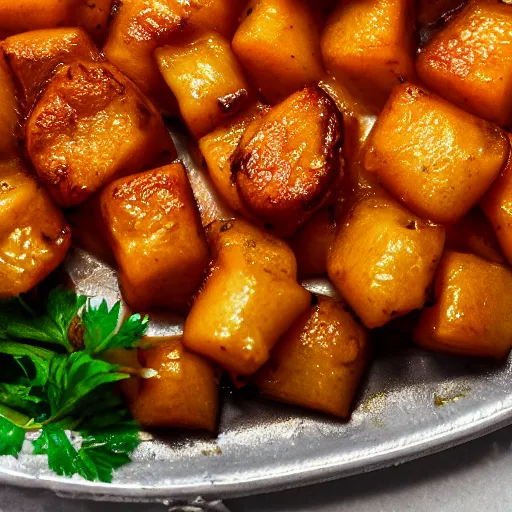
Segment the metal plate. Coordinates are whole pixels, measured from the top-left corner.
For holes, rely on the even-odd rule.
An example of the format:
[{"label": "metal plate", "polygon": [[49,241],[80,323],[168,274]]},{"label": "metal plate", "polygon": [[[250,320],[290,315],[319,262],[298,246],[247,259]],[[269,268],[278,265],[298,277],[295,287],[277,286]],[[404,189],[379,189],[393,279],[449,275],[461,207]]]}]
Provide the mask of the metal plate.
[{"label": "metal plate", "polygon": [[[60,478],[48,470],[45,459],[31,454],[28,441],[19,459],[4,457],[0,459],[0,482],[23,486],[47,488],[66,496],[111,500],[150,500],[202,496],[208,498],[225,498],[271,491],[333,479],[396,464],[458,444],[512,423],[512,383],[510,362],[500,367],[484,361],[437,355],[406,347],[378,358],[371,367],[351,420],[345,423],[295,408],[263,401],[244,392],[224,393],[219,433],[217,438],[167,433],[167,437],[156,436],[143,442],[135,455],[133,464],[117,472],[114,483],[109,485],[86,482],[77,477],[72,479]],[[120,297],[115,272],[83,251],[73,250],[63,268],[81,291],[91,296],[106,296],[111,304]],[[159,316],[155,325],[155,337],[164,332],[179,334],[180,322]],[[196,194],[203,183],[200,171],[188,162]],[[308,287],[327,294],[329,290],[322,283],[309,282]],[[217,215],[215,208],[201,208],[204,223],[212,215]]]}]

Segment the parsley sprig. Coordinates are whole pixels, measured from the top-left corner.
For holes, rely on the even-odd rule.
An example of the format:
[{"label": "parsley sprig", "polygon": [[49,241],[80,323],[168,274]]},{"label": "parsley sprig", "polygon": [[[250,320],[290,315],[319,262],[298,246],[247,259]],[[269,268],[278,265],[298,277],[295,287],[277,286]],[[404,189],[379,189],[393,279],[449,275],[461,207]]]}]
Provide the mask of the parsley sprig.
[{"label": "parsley sprig", "polygon": [[97,307],[93,307],[88,299],[73,292],[58,288],[49,293],[44,312],[37,313],[21,298],[0,302],[0,364],[3,370],[0,379],[0,455],[18,456],[22,449],[28,431],[39,431],[40,435],[32,442],[33,453],[47,455],[49,467],[59,475],[71,476],[77,474],[89,480],[111,481],[114,470],[130,461],[130,455],[139,443],[139,429],[122,400],[116,393],[114,384],[130,377],[126,369],[102,359],[102,355],[114,348],[134,349],[147,329],[148,319],[135,314],[119,326],[120,306],[118,302],[110,311],[105,300]]}]

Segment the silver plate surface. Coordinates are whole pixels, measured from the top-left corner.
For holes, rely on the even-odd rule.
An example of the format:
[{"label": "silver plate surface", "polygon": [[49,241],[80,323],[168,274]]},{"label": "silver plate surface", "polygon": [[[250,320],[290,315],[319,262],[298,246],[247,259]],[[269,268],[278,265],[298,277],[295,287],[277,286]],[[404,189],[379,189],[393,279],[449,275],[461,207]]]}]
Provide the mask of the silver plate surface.
[{"label": "silver plate surface", "polygon": [[[185,499],[201,496],[208,499],[227,498],[272,491],[325,481],[397,464],[465,442],[512,423],[512,362],[499,365],[486,361],[428,353],[411,347],[394,348],[375,360],[368,373],[351,419],[346,423],[296,408],[264,401],[246,392],[224,392],[218,437],[168,432],[145,440],[135,454],[133,463],[117,472],[113,484],[90,483],[78,478],[60,478],[47,469],[45,457],[31,455],[28,441],[19,459],[0,457],[0,483],[51,489],[60,495],[105,500],[153,501],[174,498]],[[111,304],[120,298],[115,271],[83,251],[73,249],[63,267],[80,292],[93,296],[106,297]],[[182,323],[174,317],[157,316],[151,335],[158,337],[164,333],[179,335]],[[200,169],[189,159],[185,158],[197,199],[211,196]],[[225,215],[223,208],[205,203],[200,208],[204,224],[218,215]],[[330,293],[327,283],[310,281],[304,286],[318,293]]]}]

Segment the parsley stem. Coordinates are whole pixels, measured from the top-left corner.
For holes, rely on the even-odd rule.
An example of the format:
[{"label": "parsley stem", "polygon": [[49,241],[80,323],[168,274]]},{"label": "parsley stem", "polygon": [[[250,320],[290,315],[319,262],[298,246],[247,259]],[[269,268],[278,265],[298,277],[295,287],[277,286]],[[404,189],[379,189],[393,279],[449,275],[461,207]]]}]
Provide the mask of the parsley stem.
[{"label": "parsley stem", "polygon": [[24,309],[32,316],[35,317],[36,315],[35,311],[32,309],[22,297],[21,295],[18,295],[17,298],[18,301],[23,308]]},{"label": "parsley stem", "polygon": [[9,421],[15,425],[23,429],[28,430],[39,430],[42,426],[42,424],[34,422],[33,418],[31,418],[3,404],[0,404],[0,416]]}]

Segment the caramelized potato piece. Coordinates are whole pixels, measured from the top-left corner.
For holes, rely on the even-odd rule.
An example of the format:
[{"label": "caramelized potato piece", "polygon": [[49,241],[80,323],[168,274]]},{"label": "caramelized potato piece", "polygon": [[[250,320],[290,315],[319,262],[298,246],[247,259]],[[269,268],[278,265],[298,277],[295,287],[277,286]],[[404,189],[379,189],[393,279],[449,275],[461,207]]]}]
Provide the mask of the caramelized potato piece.
[{"label": "caramelized potato piece", "polygon": [[302,315],[281,339],[272,353],[269,363],[257,374],[255,382],[264,397],[309,408],[344,418],[349,417],[353,400],[366,366],[369,351],[368,338],[366,331],[341,304],[327,298],[319,297],[318,304]]},{"label": "caramelized potato piece", "polygon": [[19,111],[15,85],[8,68],[3,59],[4,55],[0,48],[0,159],[6,159],[14,157],[18,148],[18,141]]},{"label": "caramelized potato piece", "polygon": [[195,30],[216,31],[227,39],[231,40],[237,28],[239,17],[243,8],[247,4],[247,0],[195,0],[196,10],[192,14],[187,24],[187,29]]},{"label": "caramelized potato piece", "polygon": [[417,8],[418,13],[417,14],[418,23],[422,26],[427,26],[436,24],[441,18],[456,11],[460,7],[465,4],[467,0],[417,0],[418,7]]},{"label": "caramelized potato piece", "polygon": [[83,202],[96,191],[119,175],[136,172],[151,164],[165,150],[174,151],[161,117],[150,102],[120,73],[112,66],[106,63],[95,63],[81,61],[60,68],[40,98],[27,123],[26,130],[26,144],[28,153],[39,176],[59,203],[66,207],[78,205]]},{"label": "caramelized potato piece", "polygon": [[78,25],[84,27],[98,45],[103,43],[107,33],[109,18],[112,8],[113,0],[81,0],[74,8],[74,13],[75,19]]},{"label": "caramelized potato piece", "polygon": [[39,94],[43,90],[47,80],[56,67],[61,64],[69,64],[77,60],[100,60],[99,52],[86,32],[80,28],[56,28],[28,32],[10,37],[2,43],[6,58],[21,89],[24,101],[25,111],[30,112]]},{"label": "caramelized potato piece", "polygon": [[[503,171],[486,194],[481,204],[484,212],[492,224],[500,245],[509,263],[512,263],[512,152],[511,152],[508,163]],[[512,134],[508,136],[512,144]]]},{"label": "caramelized potato piece", "polygon": [[174,164],[165,167],[120,179],[110,184],[101,194],[101,207],[108,234],[119,268],[122,292],[129,305],[136,311],[143,311],[153,308],[164,308],[185,314],[192,296],[198,289],[209,260],[209,253],[192,192],[185,170],[181,164]]},{"label": "caramelized potato piece", "polygon": [[110,24],[107,39],[103,51],[108,60],[118,68],[127,76],[148,96],[161,108],[172,111],[176,109],[175,100],[160,73],[153,55],[157,48],[166,44],[172,36],[180,32],[187,23],[193,9],[188,1],[176,0],[123,0],[118,6],[113,20]]},{"label": "caramelized potato piece", "polygon": [[310,86],[296,93],[248,126],[232,159],[232,172],[240,195],[248,210],[282,236],[290,236],[323,205],[340,178],[340,148],[342,128],[339,111],[327,95],[316,86]]},{"label": "caramelized potato piece", "polygon": [[251,216],[241,199],[235,184],[232,179],[231,166],[231,161],[241,139],[249,124],[269,112],[270,107],[258,103],[251,106],[225,122],[212,132],[199,140],[199,147],[207,165],[212,182],[224,201],[233,209],[242,213],[247,217]]},{"label": "caramelized potato piece", "polygon": [[466,215],[456,224],[448,228],[446,234],[446,248],[459,252],[474,254],[492,262],[501,263],[505,263],[505,259],[501,251],[499,243],[492,226],[490,222],[485,216],[480,209],[475,208]]},{"label": "caramelized potato piece", "polygon": [[512,122],[512,47],[510,43],[512,31],[512,6],[496,0],[472,0],[457,17],[437,34],[422,51],[417,62],[418,75],[431,89],[462,108],[478,116],[503,126],[510,126]]},{"label": "caramelized potato piece", "polygon": [[323,73],[318,27],[310,10],[302,1],[290,0],[251,0],[244,10],[241,23],[233,39],[233,49],[247,71],[250,77],[268,102],[275,103],[311,83],[319,81]]},{"label": "caramelized potato piece", "polygon": [[155,53],[159,68],[165,80],[177,99],[181,114],[192,134],[198,138],[210,132],[227,116],[235,113],[245,106],[250,94],[250,90],[240,65],[231,50],[230,43],[219,34],[208,32],[200,36],[186,39],[180,43],[158,49]]},{"label": "caramelized potato piece", "polygon": [[336,224],[334,208],[330,207],[321,210],[310,219],[295,236],[292,241],[292,246],[297,260],[299,276],[304,277],[322,276],[327,274],[327,260],[329,249],[335,238],[336,234]]},{"label": "caramelized potato piece", "polygon": [[130,402],[130,408],[135,419],[142,425],[146,427],[176,427],[214,432],[216,428],[219,404],[219,383],[214,367],[207,361],[201,357],[186,350],[181,341],[168,340],[152,348],[139,352],[144,367],[151,369],[159,373],[151,378],[145,379],[140,379],[138,393]]},{"label": "caramelized potato piece", "polygon": [[44,189],[22,166],[19,161],[0,163],[0,299],[12,297],[30,290],[55,269],[63,260],[70,245],[71,237],[70,230],[63,216]]},{"label": "caramelized potato piece", "polygon": [[414,333],[414,341],[420,346],[432,350],[501,359],[505,358],[512,345],[512,274],[508,267],[489,262],[476,256],[448,251],[443,257],[437,272],[435,283],[436,305],[425,310]]},{"label": "caramelized potato piece", "polygon": [[365,168],[377,173],[384,186],[419,216],[441,223],[454,223],[461,219],[481,198],[505,165],[508,157],[510,144],[505,134],[500,129],[465,112],[420,87],[408,83],[396,88],[373,129],[365,158]]},{"label": "caramelized potato piece", "polygon": [[405,315],[413,310],[422,308],[428,295],[430,285],[444,248],[445,232],[442,227],[425,222],[397,202],[386,195],[377,194],[363,199],[354,206],[348,215],[344,224],[340,226],[329,254],[328,263],[328,274],[333,283],[368,328],[380,327],[395,318]]},{"label": "caramelized potato piece", "polygon": [[280,337],[307,308],[310,302],[310,294],[296,282],[296,263],[292,251],[284,242],[240,220],[223,222],[217,220],[209,228],[209,238],[214,251],[214,260],[210,273],[194,303],[185,324],[184,343],[188,348],[213,360],[235,375],[250,375],[257,371],[268,359],[270,351]]},{"label": "caramelized potato piece", "polygon": [[351,91],[378,109],[382,108],[394,86],[406,80],[411,80],[415,78],[414,61],[414,20],[412,14],[413,4],[412,0],[340,0],[337,7],[330,16],[322,35],[322,54],[328,71],[348,86]]}]

